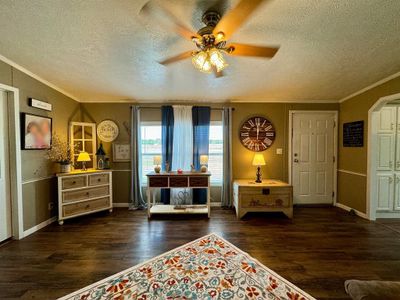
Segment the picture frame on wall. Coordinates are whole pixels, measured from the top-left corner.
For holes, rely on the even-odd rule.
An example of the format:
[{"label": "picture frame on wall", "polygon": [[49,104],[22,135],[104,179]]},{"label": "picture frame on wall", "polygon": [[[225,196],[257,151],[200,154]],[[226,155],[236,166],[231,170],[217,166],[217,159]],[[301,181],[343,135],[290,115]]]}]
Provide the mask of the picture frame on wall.
[{"label": "picture frame on wall", "polygon": [[22,150],[45,150],[51,148],[52,140],[52,118],[26,113],[21,113],[21,142]]},{"label": "picture frame on wall", "polygon": [[113,146],[113,162],[130,162],[131,160],[131,156],[130,158],[131,152],[131,150],[130,143],[113,143],[112,148]]}]

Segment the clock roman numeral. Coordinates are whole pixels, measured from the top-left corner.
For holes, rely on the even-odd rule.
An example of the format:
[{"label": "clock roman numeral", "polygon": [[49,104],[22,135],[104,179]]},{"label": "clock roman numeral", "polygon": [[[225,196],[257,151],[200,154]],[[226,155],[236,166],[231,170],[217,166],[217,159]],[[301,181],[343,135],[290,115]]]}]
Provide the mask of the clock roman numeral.
[{"label": "clock roman numeral", "polygon": [[244,137],[249,137],[249,132],[241,132],[241,136]]},{"label": "clock roman numeral", "polygon": [[256,126],[255,125],[253,121],[254,120],[248,120],[248,124],[252,127]]},{"label": "clock roman numeral", "polygon": [[272,142],[267,136],[264,140],[264,143],[268,146],[269,146],[273,143]]}]

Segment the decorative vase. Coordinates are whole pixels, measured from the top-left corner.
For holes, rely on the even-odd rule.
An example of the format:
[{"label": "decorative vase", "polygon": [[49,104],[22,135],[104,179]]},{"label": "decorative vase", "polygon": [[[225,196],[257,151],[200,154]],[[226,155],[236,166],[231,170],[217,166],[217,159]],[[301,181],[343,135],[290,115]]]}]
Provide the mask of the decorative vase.
[{"label": "decorative vase", "polygon": [[71,165],[70,163],[66,164],[67,163],[60,163],[60,172],[63,173],[70,173],[71,171]]},{"label": "decorative vase", "polygon": [[154,167],[154,172],[156,173],[160,173],[161,169],[161,166],[158,165]]}]

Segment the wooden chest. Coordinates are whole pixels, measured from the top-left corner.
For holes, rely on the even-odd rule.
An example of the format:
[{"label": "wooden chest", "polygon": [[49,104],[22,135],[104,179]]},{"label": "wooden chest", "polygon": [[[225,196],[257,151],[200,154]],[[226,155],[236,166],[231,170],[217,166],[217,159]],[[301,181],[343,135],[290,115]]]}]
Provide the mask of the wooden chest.
[{"label": "wooden chest", "polygon": [[284,182],[277,180],[266,180],[261,183],[256,183],[251,180],[234,180],[233,187],[234,205],[237,217],[240,219],[248,212],[268,212],[279,211],[285,213],[290,218],[292,218],[293,214],[292,186]]},{"label": "wooden chest", "polygon": [[62,225],[65,219],[71,218],[96,212],[103,210],[107,210],[112,211],[112,170],[88,170],[86,171],[77,171],[70,173],[65,173],[57,174],[58,180],[58,220],[60,225]]}]

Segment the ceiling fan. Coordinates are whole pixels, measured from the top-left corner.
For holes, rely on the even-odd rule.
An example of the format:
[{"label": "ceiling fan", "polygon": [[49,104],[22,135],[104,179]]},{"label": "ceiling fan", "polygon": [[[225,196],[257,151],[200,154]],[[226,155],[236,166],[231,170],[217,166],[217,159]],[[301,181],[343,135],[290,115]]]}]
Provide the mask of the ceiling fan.
[{"label": "ceiling fan", "polygon": [[223,76],[222,70],[229,65],[225,62],[224,54],[235,56],[247,56],[268,58],[272,58],[278,51],[280,47],[271,47],[234,43],[226,43],[235,31],[239,29],[250,16],[265,0],[240,0],[237,6],[222,16],[216,10],[209,10],[204,13],[202,17],[202,21],[206,26],[202,28],[195,33],[186,27],[172,12],[166,4],[156,3],[150,1],[146,3],[141,12],[147,15],[160,12],[165,16],[172,27],[174,31],[186,39],[195,43],[197,49],[192,51],[187,51],[159,62],[161,65],[167,65],[184,59],[191,58],[194,66],[199,70],[205,73],[214,73],[217,78]]}]

